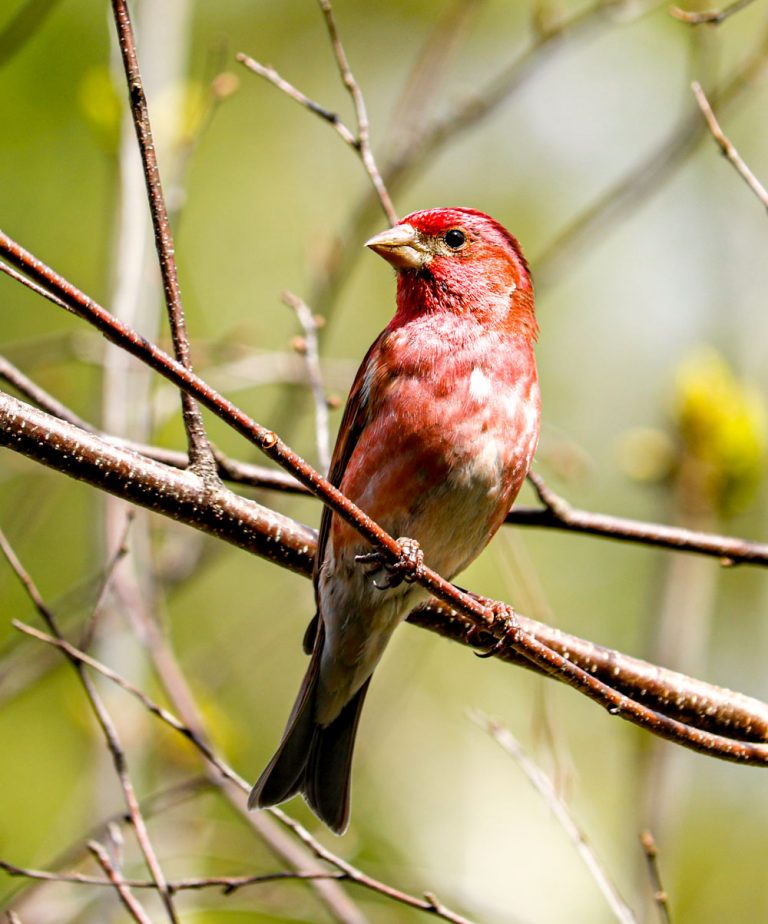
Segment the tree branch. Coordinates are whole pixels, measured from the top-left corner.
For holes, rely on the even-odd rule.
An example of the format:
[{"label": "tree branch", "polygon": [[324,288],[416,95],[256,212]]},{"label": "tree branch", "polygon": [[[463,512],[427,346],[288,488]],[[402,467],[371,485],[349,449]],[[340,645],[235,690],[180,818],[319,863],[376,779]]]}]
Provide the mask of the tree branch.
[{"label": "tree branch", "polygon": [[576,820],[564,798],[560,795],[547,775],[526,753],[511,731],[499,722],[478,712],[472,712],[469,719],[489,734],[500,747],[513,758],[528,780],[538,792],[575,848],[598,887],[613,915],[622,924],[637,924],[637,918],[623,899],[590,844],[586,833]]},{"label": "tree branch", "polygon": [[105,873],[109,882],[114,888],[121,902],[130,916],[139,924],[151,924],[150,920],[142,907],[132,894],[128,885],[118,870],[112,863],[106,849],[96,841],[91,841],[87,844],[89,850]]},{"label": "tree branch", "polygon": [[[0,442],[48,466],[209,533],[246,550],[309,577],[312,571],[315,548],[315,531],[226,490],[209,493],[191,473],[177,471],[117,447],[0,393]],[[710,734],[751,742],[768,742],[768,707],[754,699],[698,681],[630,657],[518,615],[517,620],[526,633],[614,689],[660,713]],[[490,635],[471,631],[473,623],[454,608],[433,601],[411,613],[410,621],[461,643],[481,649],[494,641]],[[567,678],[540,664],[532,664],[509,644],[494,652],[501,660],[530,667],[568,682]],[[723,742],[712,742],[718,756],[733,756],[720,752]],[[658,731],[657,723],[651,720],[649,730]],[[752,759],[745,753],[734,759]]]},{"label": "tree branch", "polygon": [[108,442],[0,392],[0,443],[42,464],[143,507],[194,527],[290,569],[306,573],[314,546],[314,532],[270,509],[221,487],[210,491],[192,472],[175,469]]},{"label": "tree branch", "polygon": [[[191,355],[175,260],[175,250],[156,155],[145,94],[137,57],[133,30],[126,0],[111,0],[126,78],[131,111],[142,161],[173,344],[176,359],[186,368],[191,369]],[[182,392],[182,407],[192,469],[208,483],[214,485],[217,479],[216,466],[206,434],[200,410],[187,392]]]},{"label": "tree branch", "polygon": [[[578,509],[554,492],[537,473],[531,472],[528,477],[543,504],[544,508],[514,507],[507,516],[506,523],[522,526],[557,529],[601,538],[635,543],[682,552],[687,552],[719,558],[724,567],[739,564],[768,565],[768,544],[748,540]],[[26,376],[6,359],[0,356],[0,377],[49,413],[93,434],[97,434],[107,443],[175,468],[184,469],[189,465],[186,453],[125,440],[102,433],[59,402]],[[214,448],[219,477],[226,481],[256,488],[289,493],[309,495],[310,491],[290,474],[228,457]],[[14,273],[14,278],[27,283],[23,276]],[[56,302],[62,307],[68,307],[62,302]]]},{"label": "tree branch", "polygon": [[768,192],[753,173],[730,140],[723,132],[715,116],[711,106],[699,82],[695,80],[692,84],[693,93],[705,119],[710,132],[722,153],[733,166],[766,209],[768,209]]}]

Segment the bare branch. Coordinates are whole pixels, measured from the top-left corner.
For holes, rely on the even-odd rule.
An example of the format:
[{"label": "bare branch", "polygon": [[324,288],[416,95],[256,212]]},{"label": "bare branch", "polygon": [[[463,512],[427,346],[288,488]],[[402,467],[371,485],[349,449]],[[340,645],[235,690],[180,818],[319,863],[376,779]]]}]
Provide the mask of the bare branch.
[{"label": "bare branch", "polygon": [[[739,564],[768,565],[768,544],[678,527],[614,516],[575,508],[549,488],[539,474],[532,472],[527,476],[545,508],[514,507],[505,519],[507,523],[521,526],[558,529],[591,536],[716,557],[726,566]],[[214,449],[219,475],[223,480],[253,487],[291,493],[310,494],[307,488],[287,473],[233,459]],[[46,411],[91,433],[99,432],[51,396],[4,358],[0,357],[0,376]],[[189,464],[185,453],[124,440],[101,433],[101,438],[111,444],[173,467],[183,469]]]},{"label": "bare branch", "polygon": [[294,310],[304,333],[303,342],[304,352],[315,408],[316,438],[319,466],[322,473],[327,476],[330,465],[330,449],[328,404],[320,370],[317,330],[317,322],[312,312],[305,302],[289,291],[284,291],[281,296],[284,303]]},{"label": "bare branch", "polygon": [[641,843],[646,860],[649,874],[654,890],[654,900],[663,924],[671,924],[671,918],[667,894],[662,882],[658,862],[658,850],[654,837],[650,831],[643,831],[640,836]]},{"label": "bare branch", "polygon": [[511,731],[500,723],[478,712],[470,712],[470,718],[490,735],[504,751],[513,758],[529,781],[539,793],[578,852],[616,919],[624,924],[636,924],[637,918],[621,897],[603,865],[590,846],[587,835],[574,818],[568,805],[558,793],[548,777],[525,752]]},{"label": "bare branch", "polygon": [[[428,913],[454,924],[472,924],[468,919],[451,911],[430,893],[425,893],[425,898],[421,899],[390,887],[366,875],[335,858],[356,875],[341,870],[309,872],[283,872],[257,875],[201,877],[181,879],[169,882],[169,887],[173,893],[190,890],[221,889],[226,896],[249,886],[285,881],[351,881],[369,890],[399,903]],[[112,886],[109,880],[77,873],[53,873],[48,871],[19,866],[0,859],[0,868],[9,875],[47,882],[62,882],[93,886]],[[147,880],[123,879],[121,884],[136,889],[154,889],[154,884]],[[310,836],[311,841],[319,846]]]},{"label": "bare branch", "polygon": [[[308,576],[311,572],[315,547],[314,531],[224,490],[218,495],[203,494],[199,482],[187,473],[173,471],[107,444],[96,445],[96,456],[90,460],[84,447],[97,438],[80,435],[66,443],[70,426],[6,396],[5,403],[11,409],[0,415],[0,439],[38,460],[64,471],[74,468],[80,478],[108,490],[123,492],[130,499],[188,523]],[[648,705],[649,730],[663,734],[654,719],[656,712],[675,717],[685,723],[724,736],[741,736],[747,741],[768,741],[768,707],[750,698],[709,685],[585,641],[517,615],[518,622],[530,634],[614,688]],[[434,602],[411,613],[410,621],[463,643],[482,647],[492,642],[491,635],[471,633],[473,623],[460,617],[455,607],[442,607]],[[495,653],[505,661],[532,666],[514,647],[502,647]],[[708,739],[716,756],[732,758],[726,739]],[[114,453],[118,471],[131,472],[131,477],[114,478],[109,453]],[[551,674],[551,667],[538,663],[533,667]],[[761,760],[743,753],[735,759]],[[556,679],[571,681],[555,673]],[[168,488],[167,477],[175,487]]]},{"label": "bare branch", "polygon": [[140,924],[151,924],[151,921],[132,894],[127,884],[119,872],[112,863],[107,852],[103,846],[96,841],[91,841],[87,844],[89,850],[104,871],[109,881],[114,887],[122,903],[133,920]]},{"label": "bare branch", "polygon": [[[768,704],[725,688],[721,688],[582,639],[517,613],[517,619],[529,634],[616,690],[649,707],[657,713],[674,718],[689,726],[741,741],[768,742]],[[436,601],[431,601],[418,607],[409,614],[408,622],[484,652],[494,643],[490,635],[472,631],[472,624],[455,610]],[[493,656],[505,661],[546,673],[545,669],[532,664],[512,648],[503,646],[493,651]],[[566,682],[564,678],[552,674],[552,678]]]},{"label": "bare branch", "polygon": [[351,70],[346,53],[338,32],[330,0],[317,0],[323,14],[341,79],[352,100],[357,123],[357,147],[365,169],[369,176],[390,225],[397,223],[398,217],[375,160],[370,144],[370,129],[366,106],[361,89]]},{"label": "bare branch", "polygon": [[699,83],[695,80],[692,84],[692,90],[710,131],[721,152],[733,166],[765,208],[768,209],[768,192],[752,172],[731,141],[723,132],[715,116],[708,99]]},{"label": "bare branch", "polygon": [[719,558],[723,565],[747,564],[768,565],[768,544],[751,542],[743,539],[625,518],[576,509],[550,489],[538,474],[532,472],[527,476],[544,505],[544,509],[515,508],[507,515],[506,522],[519,525],[549,527],[622,541],[626,541],[683,552],[691,552]]},{"label": "bare branch", "polygon": [[357,124],[357,133],[353,132],[343,121],[338,114],[327,109],[307,96],[284,78],[274,68],[263,65],[244,53],[238,53],[235,58],[250,70],[265,79],[292,99],[333,126],[344,142],[357,153],[372,184],[376,197],[390,224],[396,224],[398,217],[370,146],[370,128],[363,94],[352,72],[336,26],[332,8],[329,0],[318,0],[326,25],[341,79],[352,100]]},{"label": "bare branch", "polygon": [[[111,0],[127,82],[131,109],[143,166],[172,337],[176,359],[186,368],[191,368],[190,349],[176,266],[174,244],[161,183],[145,95],[136,52],[134,35],[126,0]],[[207,438],[201,412],[189,394],[182,392],[182,404],[192,469],[208,483],[214,484],[217,479],[215,462]]]},{"label": "bare branch", "polygon": [[327,109],[304,94],[284,78],[273,68],[262,64],[244,53],[238,53],[235,58],[247,68],[270,83],[286,95],[325,121],[332,125],[345,143],[357,151],[358,145],[357,140],[354,134],[346,125],[338,114]]},{"label": "bare branch", "polygon": [[[247,876],[228,876],[189,878],[169,881],[168,886],[172,894],[188,890],[197,891],[210,888],[221,889],[226,895],[252,885],[267,884],[275,882],[297,880],[301,881],[330,880],[342,881],[348,878],[344,873],[331,871],[303,872],[284,872]],[[113,883],[109,879],[73,872],[56,872],[20,866],[0,859],[0,868],[8,875],[43,882],[60,882],[91,886],[112,887]],[[157,887],[151,880],[129,879],[122,879],[120,883],[132,889],[148,889],[153,890]]]},{"label": "bare branch", "polygon": [[0,392],[0,445],[8,446],[41,463],[138,505],[195,527],[235,545],[294,570],[304,572],[314,546],[314,532],[292,520],[222,487],[211,492],[192,472],[174,469],[107,442]]}]

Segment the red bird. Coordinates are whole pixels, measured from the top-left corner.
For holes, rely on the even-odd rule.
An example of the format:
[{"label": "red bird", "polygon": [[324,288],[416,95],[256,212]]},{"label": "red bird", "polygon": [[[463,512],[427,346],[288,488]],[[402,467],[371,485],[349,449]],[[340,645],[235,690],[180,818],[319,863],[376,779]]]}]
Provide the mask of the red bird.
[{"label": "red bird", "polygon": [[[539,435],[540,399],[533,347],[537,334],[531,275],[516,239],[491,217],[469,208],[442,208],[413,213],[366,243],[397,270],[397,309],[393,319],[369,349],[352,386],[333,455],[329,480],[394,537],[412,537],[423,551],[426,563],[449,580],[475,559],[504,521],[530,466]],[[321,521],[314,577],[317,611],[304,639],[312,657],[279,748],[250,793],[249,807],[269,807],[301,792],[309,806],[334,832],[342,833],[348,824],[351,763],[357,725],[370,679],[395,628],[426,593],[417,585],[400,581],[395,570],[370,555],[369,543],[326,506]]]}]

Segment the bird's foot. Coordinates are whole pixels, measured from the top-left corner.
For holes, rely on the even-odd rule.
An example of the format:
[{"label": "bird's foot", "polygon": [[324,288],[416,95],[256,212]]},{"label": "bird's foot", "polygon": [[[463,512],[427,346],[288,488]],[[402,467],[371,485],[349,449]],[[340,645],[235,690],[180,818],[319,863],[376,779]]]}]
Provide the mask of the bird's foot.
[{"label": "bird's foot", "polygon": [[400,551],[398,559],[393,562],[388,560],[386,553],[376,551],[356,556],[355,560],[362,565],[370,566],[365,573],[372,576],[374,586],[381,591],[399,586],[403,582],[412,583],[424,572],[424,554],[417,541],[406,537],[402,537],[397,540]]},{"label": "bird's foot", "polygon": [[[476,656],[482,658],[489,658],[497,655],[517,640],[521,630],[517,616],[513,608],[505,603],[485,598],[477,598],[491,611],[494,624],[502,623],[503,628],[503,635],[494,638],[493,644],[481,650],[474,651]],[[487,630],[478,628],[471,631],[487,634]]]}]

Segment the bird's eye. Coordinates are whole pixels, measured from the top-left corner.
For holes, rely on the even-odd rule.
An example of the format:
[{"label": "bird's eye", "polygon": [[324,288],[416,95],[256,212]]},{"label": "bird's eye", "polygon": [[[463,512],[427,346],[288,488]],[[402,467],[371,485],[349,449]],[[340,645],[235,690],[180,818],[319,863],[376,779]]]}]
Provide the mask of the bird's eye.
[{"label": "bird's eye", "polygon": [[447,246],[454,250],[460,249],[466,243],[466,236],[460,229],[450,229],[444,236],[444,241]]}]

